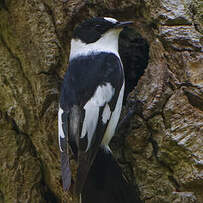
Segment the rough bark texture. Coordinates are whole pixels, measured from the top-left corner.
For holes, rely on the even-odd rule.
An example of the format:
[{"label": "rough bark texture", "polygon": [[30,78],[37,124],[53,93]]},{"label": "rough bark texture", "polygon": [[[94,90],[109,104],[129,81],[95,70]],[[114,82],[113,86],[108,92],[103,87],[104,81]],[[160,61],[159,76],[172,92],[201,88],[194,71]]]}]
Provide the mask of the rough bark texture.
[{"label": "rough bark texture", "polygon": [[[202,9],[200,0],[93,0],[0,0],[0,203],[27,202],[73,202],[71,193],[67,194],[62,191],[60,168],[60,161],[57,137],[57,110],[60,85],[67,66],[71,36],[74,25],[91,16],[111,16],[121,20],[135,20],[134,29],[127,30],[122,34],[120,42],[120,51],[124,62],[127,86],[126,95],[130,92],[123,110],[123,115],[136,105],[135,113],[131,120],[119,131],[117,136],[112,143],[112,147],[118,160],[131,183],[139,185],[140,196],[145,202],[180,203],[203,202],[203,160],[202,143],[203,127],[203,89],[202,20]],[[136,73],[140,75],[147,64],[144,75],[137,81]],[[149,45],[149,54],[147,49],[146,41]]]}]

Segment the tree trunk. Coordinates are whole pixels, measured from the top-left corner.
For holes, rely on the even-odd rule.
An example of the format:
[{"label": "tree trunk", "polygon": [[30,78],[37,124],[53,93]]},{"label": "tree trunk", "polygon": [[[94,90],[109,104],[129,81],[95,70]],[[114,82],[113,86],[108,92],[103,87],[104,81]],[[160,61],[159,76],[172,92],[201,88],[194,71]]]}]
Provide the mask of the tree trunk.
[{"label": "tree trunk", "polygon": [[[96,0],[0,0],[0,167],[0,203],[27,202],[74,202],[71,192],[66,194],[62,189],[57,131],[57,119],[58,99],[62,80],[67,67],[71,37],[74,26],[90,16],[108,16],[123,20],[134,20],[134,26],[123,31],[120,37],[120,53],[125,69],[126,81],[125,104],[123,108],[123,118],[130,110],[134,112],[132,118],[122,125],[112,143],[114,154],[130,182],[138,186],[141,199],[147,203],[156,202],[179,203],[203,202],[203,181],[202,177],[203,155],[202,149],[203,121],[203,70],[202,63],[203,59],[202,50],[202,13],[199,0],[154,0],[150,1],[126,0],[112,0],[106,1]],[[74,172],[75,163],[71,160]]]}]

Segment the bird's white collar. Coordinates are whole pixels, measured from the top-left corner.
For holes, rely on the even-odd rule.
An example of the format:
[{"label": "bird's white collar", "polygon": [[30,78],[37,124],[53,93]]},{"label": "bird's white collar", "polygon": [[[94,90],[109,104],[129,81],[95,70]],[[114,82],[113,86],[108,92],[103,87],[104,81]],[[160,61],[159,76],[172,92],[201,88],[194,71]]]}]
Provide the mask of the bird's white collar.
[{"label": "bird's white collar", "polygon": [[71,41],[70,60],[71,60],[79,56],[84,56],[89,55],[93,53],[99,53],[101,52],[112,53],[119,57],[120,58],[118,51],[118,43],[119,33],[120,33],[122,29],[113,29],[107,32],[98,40],[96,42],[87,44],[78,39],[72,39]]}]

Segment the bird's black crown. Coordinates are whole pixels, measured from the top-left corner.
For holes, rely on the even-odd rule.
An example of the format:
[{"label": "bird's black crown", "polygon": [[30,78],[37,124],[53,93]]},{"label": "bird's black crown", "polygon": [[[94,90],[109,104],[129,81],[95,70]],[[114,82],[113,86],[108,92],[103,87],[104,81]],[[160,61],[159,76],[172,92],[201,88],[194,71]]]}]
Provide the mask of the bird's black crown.
[{"label": "bird's black crown", "polygon": [[94,17],[83,22],[75,28],[73,35],[73,38],[82,40],[85,43],[91,43],[95,42],[99,39],[100,39],[102,35],[110,29],[114,28],[118,22],[113,22],[106,20],[104,19],[106,18],[98,17]]}]

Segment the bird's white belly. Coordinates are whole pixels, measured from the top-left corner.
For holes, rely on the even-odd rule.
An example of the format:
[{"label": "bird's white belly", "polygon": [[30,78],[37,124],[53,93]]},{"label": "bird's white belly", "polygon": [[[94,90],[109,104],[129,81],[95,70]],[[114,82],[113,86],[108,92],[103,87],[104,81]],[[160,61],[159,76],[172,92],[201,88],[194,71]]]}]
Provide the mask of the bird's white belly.
[{"label": "bird's white belly", "polygon": [[114,135],[115,131],[117,125],[119,120],[122,107],[123,98],[124,92],[125,83],[123,83],[122,87],[119,94],[115,109],[112,114],[106,130],[101,144],[106,146],[107,145],[108,145]]}]

